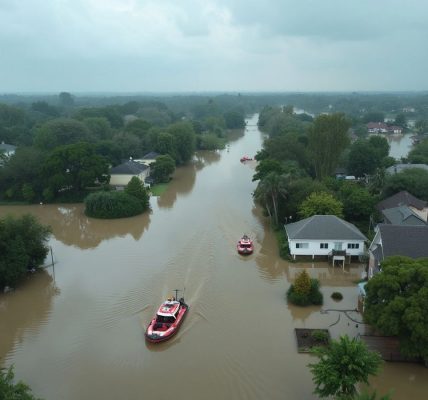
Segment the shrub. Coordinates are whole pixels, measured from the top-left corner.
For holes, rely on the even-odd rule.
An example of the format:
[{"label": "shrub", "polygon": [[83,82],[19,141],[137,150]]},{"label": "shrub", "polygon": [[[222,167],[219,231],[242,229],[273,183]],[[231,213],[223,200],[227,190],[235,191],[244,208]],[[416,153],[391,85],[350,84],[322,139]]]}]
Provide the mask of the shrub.
[{"label": "shrub", "polygon": [[311,279],[309,275],[306,270],[304,270],[300,272],[295,280],[294,288],[295,292],[301,295],[307,295],[310,293],[311,289]]},{"label": "shrub", "polygon": [[343,295],[339,292],[333,292],[331,296],[331,298],[333,298],[335,300],[341,300],[343,299]]},{"label": "shrub", "polygon": [[312,330],[311,336],[314,340],[320,343],[328,343],[329,339],[329,336],[327,332],[323,330],[314,330],[313,332]]},{"label": "shrub", "polygon": [[108,219],[130,217],[143,213],[145,209],[141,201],[135,197],[123,192],[107,191],[101,191],[99,192],[93,193],[86,197],[85,201],[85,214],[91,217],[97,218]]},{"label": "shrub", "polygon": [[150,196],[142,181],[139,178],[134,176],[131,179],[125,188],[125,193],[132,196],[136,197],[142,204],[144,208],[144,210],[148,208],[149,208],[149,200]]},{"label": "shrub", "polygon": [[[303,293],[296,290],[296,285],[291,285],[287,293],[287,298],[289,302],[295,305],[303,306],[312,305],[323,305],[323,298],[322,294],[319,289],[319,284],[318,280],[314,279],[310,279],[310,289],[308,293]],[[299,277],[295,279],[297,283]]]}]

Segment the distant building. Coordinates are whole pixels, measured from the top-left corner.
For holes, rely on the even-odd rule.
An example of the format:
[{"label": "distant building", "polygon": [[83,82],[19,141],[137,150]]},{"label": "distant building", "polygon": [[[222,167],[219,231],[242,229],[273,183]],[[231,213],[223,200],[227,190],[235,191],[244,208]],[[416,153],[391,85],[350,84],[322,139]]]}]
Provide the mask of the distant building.
[{"label": "distant building", "polygon": [[428,171],[428,165],[426,164],[396,164],[392,166],[391,166],[386,169],[386,173],[389,174],[393,175],[394,174],[399,173],[407,169],[418,168],[418,169],[422,169]]},{"label": "distant building", "polygon": [[2,153],[9,157],[13,156],[16,150],[16,146],[8,144],[6,144],[3,140],[0,145],[0,153]]},{"label": "distant building", "polygon": [[380,122],[369,122],[367,125],[367,129],[368,133],[388,133],[401,134],[402,132],[402,127],[392,125],[388,125],[384,123]]},{"label": "distant building", "polygon": [[389,197],[380,202],[376,206],[377,210],[382,213],[384,210],[402,206],[406,206],[411,209],[411,211],[415,213],[425,221],[427,221],[428,211],[428,207],[427,202],[419,199],[414,196],[410,193],[406,191],[401,191]]},{"label": "distant building", "polygon": [[150,164],[155,162],[156,160],[160,155],[159,153],[155,152],[150,152],[146,154],[140,159],[136,159],[135,161],[149,166]]}]

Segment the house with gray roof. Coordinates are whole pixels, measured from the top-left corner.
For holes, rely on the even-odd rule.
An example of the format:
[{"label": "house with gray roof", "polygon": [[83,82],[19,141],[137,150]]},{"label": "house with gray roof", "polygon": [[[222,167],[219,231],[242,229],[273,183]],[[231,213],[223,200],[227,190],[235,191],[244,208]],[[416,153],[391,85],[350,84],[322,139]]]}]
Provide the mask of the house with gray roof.
[{"label": "house with gray roof", "polygon": [[110,185],[117,186],[126,186],[129,182],[134,176],[138,177],[142,182],[145,182],[145,179],[149,176],[150,172],[150,167],[144,164],[131,159],[126,161],[121,164],[110,169]]},{"label": "house with gray roof", "polygon": [[428,213],[428,209],[427,202],[419,199],[414,196],[410,193],[406,191],[401,191],[380,202],[376,205],[376,209],[384,215],[383,210],[395,208],[402,206],[407,206],[411,211],[419,216],[422,220],[427,221]]},{"label": "house with gray roof", "polygon": [[386,168],[386,173],[391,175],[394,174],[399,173],[405,170],[410,169],[422,169],[426,171],[428,171],[428,165],[426,164],[397,164]]},{"label": "house with gray roof", "polygon": [[158,156],[159,158],[160,154],[156,152],[150,152],[146,154],[140,159],[136,160],[135,161],[148,165],[155,162]]},{"label": "house with gray roof", "polygon": [[409,206],[401,206],[395,207],[382,210],[383,219],[385,224],[402,225],[425,225],[427,224],[423,217],[411,209]]},{"label": "house with gray roof", "polygon": [[387,257],[392,256],[405,256],[416,259],[424,257],[428,257],[428,225],[420,226],[393,225],[387,224],[379,224],[374,238],[369,247],[369,269],[368,274],[370,279],[375,274],[380,271],[381,262]]},{"label": "house with gray roof", "polygon": [[334,215],[315,215],[308,218],[284,226],[287,236],[290,253],[294,260],[298,256],[311,256],[313,260],[316,256],[330,257],[336,253],[341,255],[336,259],[344,262],[344,257],[362,256],[365,250],[365,243],[368,239],[361,232],[356,226]]},{"label": "house with gray roof", "polygon": [[15,152],[16,148],[16,146],[8,144],[6,144],[3,140],[0,144],[0,153],[2,153],[6,155],[8,157],[12,156]]}]

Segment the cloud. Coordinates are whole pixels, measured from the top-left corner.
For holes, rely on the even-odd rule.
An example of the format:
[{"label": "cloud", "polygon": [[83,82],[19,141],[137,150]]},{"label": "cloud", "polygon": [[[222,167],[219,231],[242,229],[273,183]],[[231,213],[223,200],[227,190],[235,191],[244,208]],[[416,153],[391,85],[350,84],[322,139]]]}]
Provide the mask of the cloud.
[{"label": "cloud", "polygon": [[351,90],[426,89],[428,56],[423,50],[428,37],[428,28],[425,20],[428,10],[428,3],[422,0],[347,0],[264,0],[205,0],[1,0],[0,6],[0,91],[27,90],[76,90],[163,91],[185,90]]}]

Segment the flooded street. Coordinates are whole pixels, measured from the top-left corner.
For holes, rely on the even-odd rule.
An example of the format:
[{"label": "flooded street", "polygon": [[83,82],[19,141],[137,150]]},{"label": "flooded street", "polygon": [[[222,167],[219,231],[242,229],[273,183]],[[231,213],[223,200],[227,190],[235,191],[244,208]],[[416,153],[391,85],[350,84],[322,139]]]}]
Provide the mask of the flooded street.
[{"label": "flooded street", "polygon": [[[56,264],[33,276],[14,292],[0,295],[0,364],[7,366],[14,364],[16,376],[30,385],[35,395],[47,400],[140,399],[315,399],[310,373],[306,365],[313,360],[310,356],[297,353],[294,328],[329,328],[334,339],[345,332],[353,336],[364,331],[364,326],[335,311],[320,313],[321,307],[300,308],[287,305],[284,294],[298,272],[306,267],[311,276],[319,279],[324,296],[324,309],[355,309],[357,305],[356,281],[361,277],[363,266],[356,264],[333,268],[325,263],[308,264],[290,263],[279,258],[276,240],[259,208],[254,205],[251,194],[257,184],[251,180],[256,162],[239,163],[240,156],[247,154],[252,157],[262,146],[263,135],[257,129],[257,115],[249,120],[245,133],[235,133],[228,148],[219,152],[199,152],[193,164],[178,169],[166,192],[160,197],[151,199],[152,212],[138,217],[105,221],[86,218],[82,205],[0,206],[0,215],[32,213],[43,223],[51,225],[53,233],[50,243]],[[385,364],[382,374],[372,381],[380,394],[394,388],[393,399],[425,399],[428,391],[428,369],[417,364]],[[183,289],[190,311],[177,335],[166,343],[154,345],[145,343],[144,330],[160,303],[176,289]],[[255,250],[253,255],[244,258],[236,253],[236,242],[245,233],[254,238]],[[329,297],[336,290],[345,295],[342,301],[336,302]],[[361,320],[359,313],[350,313],[357,322]]]}]

